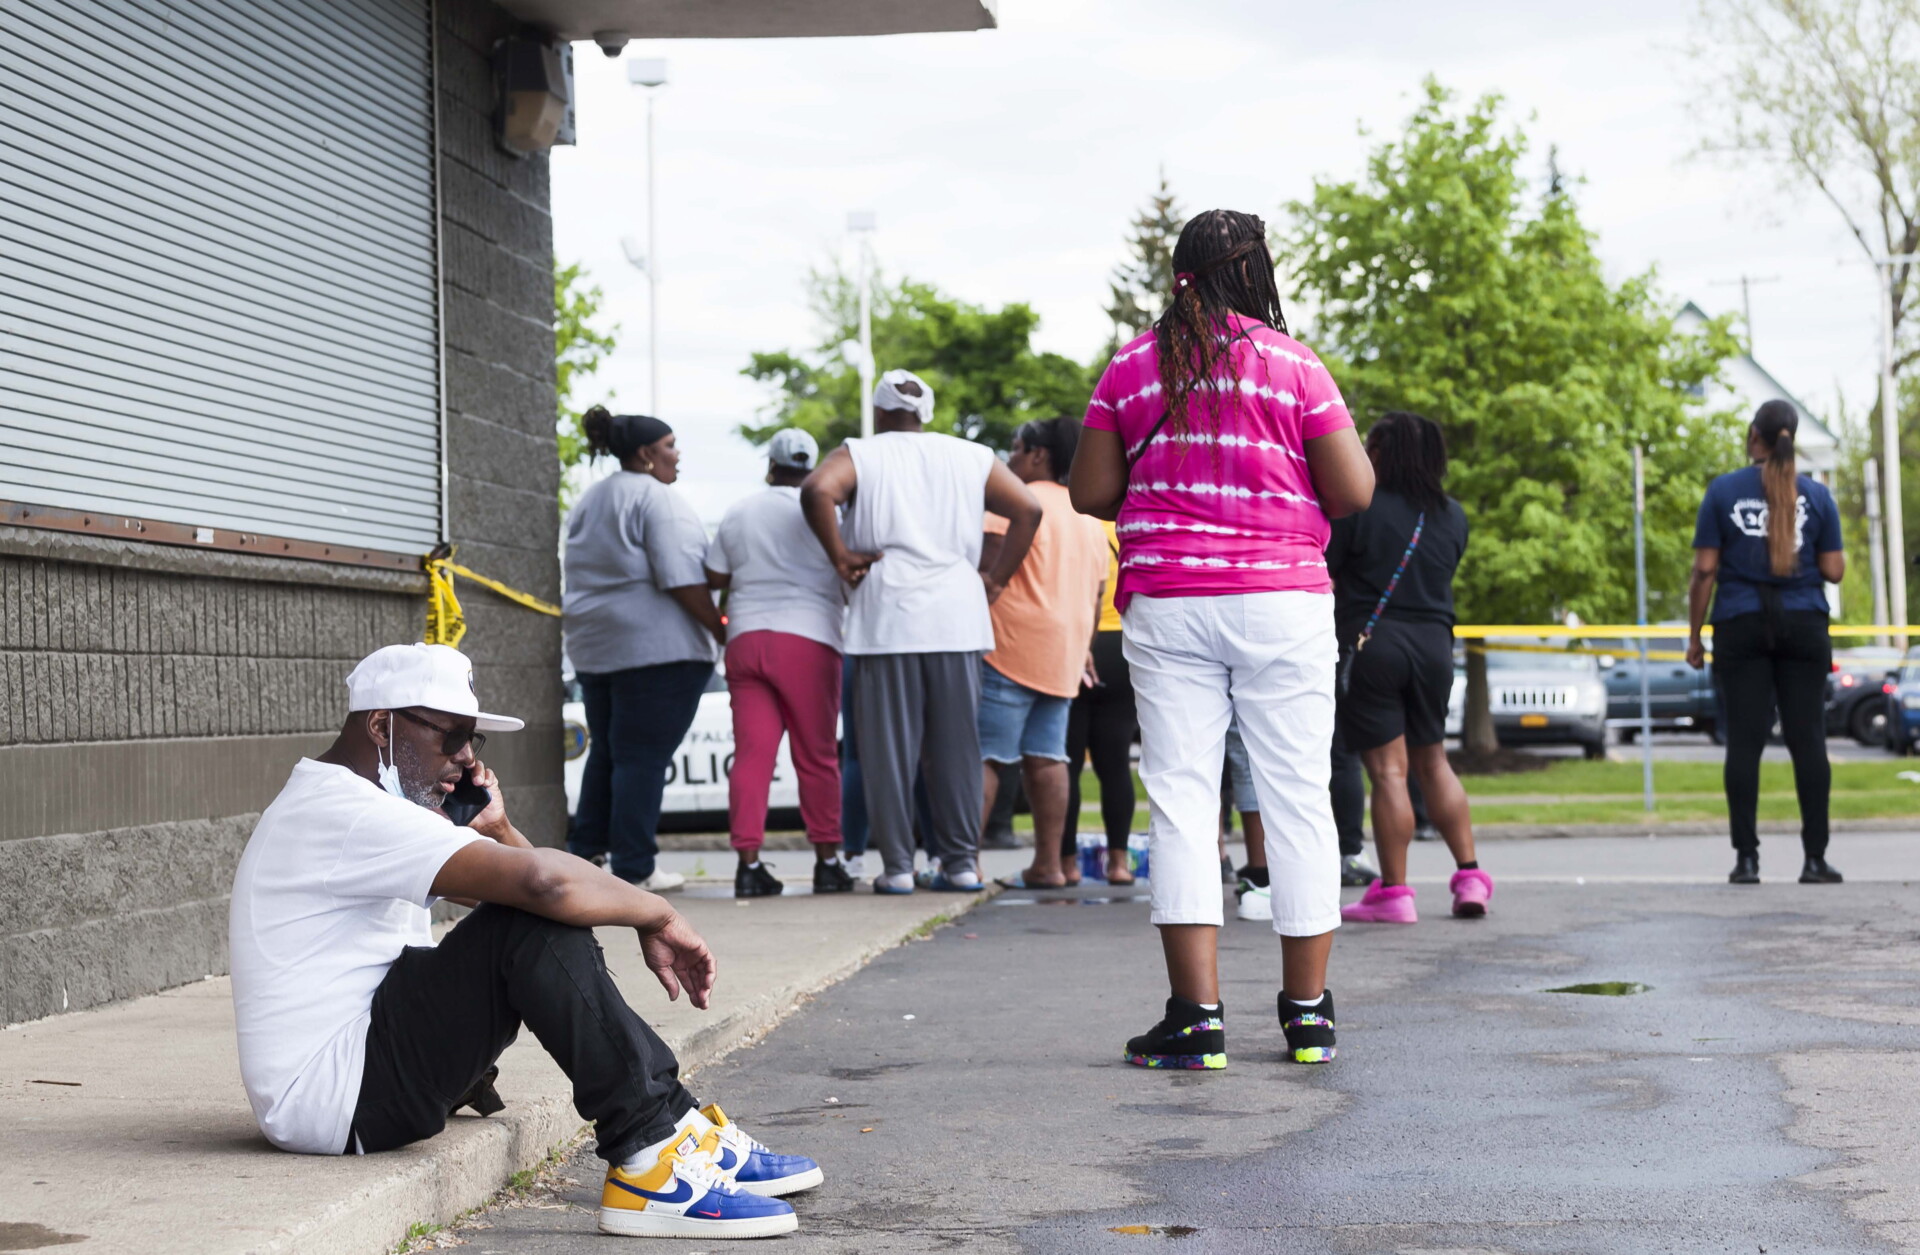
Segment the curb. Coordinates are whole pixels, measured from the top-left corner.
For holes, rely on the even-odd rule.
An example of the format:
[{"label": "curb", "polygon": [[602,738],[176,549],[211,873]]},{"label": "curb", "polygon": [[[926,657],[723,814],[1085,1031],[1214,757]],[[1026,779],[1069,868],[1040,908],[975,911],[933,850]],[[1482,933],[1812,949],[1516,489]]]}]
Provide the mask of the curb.
[{"label": "curb", "polygon": [[[509,1112],[471,1122],[471,1132],[461,1137],[442,1136],[427,1144],[433,1148],[375,1186],[347,1198],[305,1226],[250,1248],[249,1255],[340,1255],[344,1252],[384,1253],[393,1251],[412,1224],[423,1221],[445,1224],[493,1199],[517,1172],[533,1167],[587,1130],[567,1096],[517,1100]],[[766,992],[681,1039],[668,1039],[685,1077],[764,1037],[817,993],[853,975],[878,956],[965,915],[997,894],[996,888],[968,897],[955,895],[944,911],[905,928],[898,936],[869,945],[832,970]]]},{"label": "curb", "polygon": [[[1728,825],[1721,819],[1648,824],[1609,824],[1541,825],[1490,823],[1474,823],[1474,837],[1485,840],[1554,839],[1589,837],[1681,837],[1728,836]],[[1831,820],[1828,829],[1833,833],[1864,833],[1913,832],[1920,829],[1920,815],[1910,818]],[[1799,821],[1761,821],[1756,827],[1761,835],[1799,835]]]}]

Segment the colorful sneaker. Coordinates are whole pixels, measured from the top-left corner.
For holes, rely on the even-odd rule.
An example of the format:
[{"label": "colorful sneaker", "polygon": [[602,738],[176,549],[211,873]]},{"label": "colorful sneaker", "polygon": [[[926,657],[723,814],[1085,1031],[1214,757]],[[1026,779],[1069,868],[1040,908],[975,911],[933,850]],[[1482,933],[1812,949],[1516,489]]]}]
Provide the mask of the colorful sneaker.
[{"label": "colorful sneaker", "polygon": [[1342,908],[1342,919],[1349,921],[1412,924],[1418,922],[1415,907],[1415,890],[1410,886],[1386,886],[1381,880],[1375,880],[1359,900]]},{"label": "colorful sneaker", "polygon": [[1271,886],[1257,886],[1246,880],[1241,880],[1237,889],[1238,901],[1236,909],[1236,918],[1246,921],[1272,921]]},{"label": "colorful sneaker", "polygon": [[823,1174],[818,1164],[807,1157],[775,1154],[729,1120],[718,1104],[711,1104],[697,1113],[709,1126],[701,1142],[720,1171],[738,1190],[767,1197],[779,1197],[813,1188],[822,1182]]},{"label": "colorful sneaker", "polygon": [[1452,915],[1469,919],[1487,915],[1489,902],[1494,890],[1494,884],[1490,875],[1480,868],[1457,870],[1450,881],[1450,889],[1453,895]]},{"label": "colorful sneaker", "polygon": [[911,872],[905,873],[889,874],[883,872],[874,877],[872,883],[874,893],[881,895],[894,895],[899,896],[910,895],[915,892],[915,877]]},{"label": "colorful sneaker", "polygon": [[931,869],[921,872],[914,881],[919,887],[937,892],[956,893],[977,893],[988,887],[973,867],[968,867],[951,872],[943,868]]},{"label": "colorful sneaker", "polygon": [[1278,1015],[1294,1062],[1304,1064],[1330,1063],[1336,1056],[1336,1040],[1333,1002],[1330,991],[1325,991],[1320,1001],[1312,1008],[1303,1008],[1285,997],[1284,991],[1277,997]]},{"label": "colorful sneaker", "polygon": [[1228,1066],[1224,1046],[1224,1006],[1211,1011],[1178,997],[1169,997],[1165,1019],[1146,1033],[1127,1041],[1124,1058],[1131,1065],[1155,1069],[1220,1070]]},{"label": "colorful sneaker", "polygon": [[692,1125],[650,1165],[635,1169],[610,1164],[603,1189],[598,1228],[604,1233],[624,1236],[684,1238],[700,1240],[766,1237],[795,1231],[798,1219],[789,1203],[735,1189],[701,1147],[703,1131]]}]

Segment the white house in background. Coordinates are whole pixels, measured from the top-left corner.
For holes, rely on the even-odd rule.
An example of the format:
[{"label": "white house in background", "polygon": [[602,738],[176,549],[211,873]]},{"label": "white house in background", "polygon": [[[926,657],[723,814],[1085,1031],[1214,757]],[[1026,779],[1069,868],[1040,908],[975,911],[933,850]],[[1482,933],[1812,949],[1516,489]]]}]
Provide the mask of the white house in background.
[{"label": "white house in background", "polygon": [[[1796,442],[1796,455],[1801,471],[1824,483],[1829,483],[1838,458],[1838,441],[1830,429],[1747,353],[1729,360],[1723,367],[1723,381],[1708,386],[1704,397],[1711,409],[1733,408],[1748,420],[1760,405],[1775,398],[1789,402],[1799,413],[1800,421]],[[1710,318],[1696,303],[1689,301],[1674,317],[1675,328],[1688,333],[1697,333]]]}]

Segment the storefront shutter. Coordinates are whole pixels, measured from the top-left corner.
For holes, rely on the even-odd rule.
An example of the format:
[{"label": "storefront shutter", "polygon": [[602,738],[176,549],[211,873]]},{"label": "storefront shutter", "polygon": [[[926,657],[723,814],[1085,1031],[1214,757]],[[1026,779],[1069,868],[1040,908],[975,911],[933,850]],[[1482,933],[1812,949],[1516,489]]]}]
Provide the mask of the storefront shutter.
[{"label": "storefront shutter", "polygon": [[422,552],[440,539],[442,485],[431,24],[426,0],[0,0],[0,315],[0,500],[405,552]]}]

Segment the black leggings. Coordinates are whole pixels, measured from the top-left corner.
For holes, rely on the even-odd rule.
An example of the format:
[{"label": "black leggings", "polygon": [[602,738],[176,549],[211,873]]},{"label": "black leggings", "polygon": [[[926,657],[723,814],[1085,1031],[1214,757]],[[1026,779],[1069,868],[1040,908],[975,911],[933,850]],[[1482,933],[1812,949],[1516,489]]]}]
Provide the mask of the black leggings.
[{"label": "black leggings", "polygon": [[1828,615],[1815,611],[1780,611],[1742,615],[1714,624],[1714,679],[1724,705],[1726,750],[1723,779],[1729,810],[1732,844],[1741,852],[1758,852],[1756,815],[1761,759],[1777,711],[1783,736],[1791,757],[1802,824],[1801,840],[1807,857],[1824,856],[1829,837],[1828,819],[1831,771],[1825,745],[1825,692],[1832,659]]},{"label": "black leggings", "polygon": [[1103,631],[1096,633],[1093,648],[1095,669],[1102,683],[1096,688],[1083,690],[1071,703],[1067,741],[1068,769],[1068,809],[1060,846],[1063,858],[1076,857],[1083,763],[1089,756],[1100,787],[1102,818],[1109,850],[1127,848],[1137,803],[1132,776],[1130,748],[1139,728],[1129,669],[1122,653],[1122,632]]},{"label": "black leggings", "polygon": [[405,948],[375,991],[366,1043],[366,1062],[347,1151],[356,1137],[366,1153],[385,1151],[433,1136],[444,1128],[450,1113],[468,1100],[524,1024],[571,1080],[578,1115],[595,1124],[599,1156],[615,1163],[670,1134],[679,1119],[698,1104],[680,1084],[675,1054],[628,1005],[609,973],[593,932],[495,904],[485,904],[463,919],[434,947]]}]

